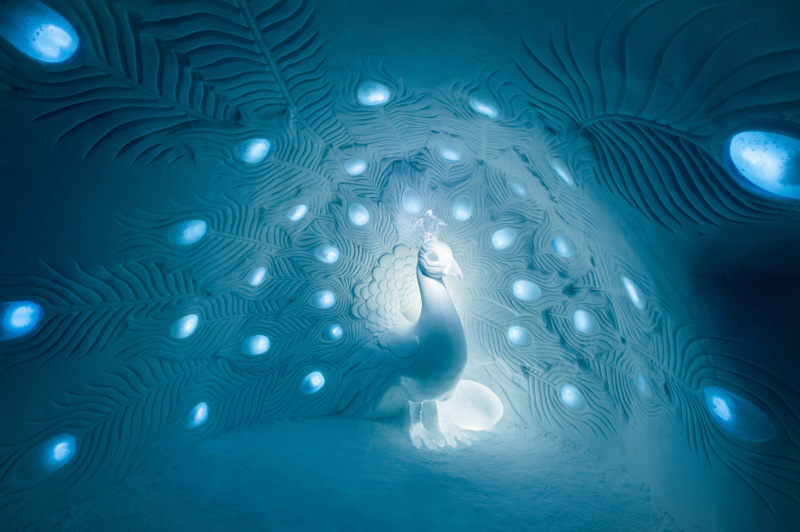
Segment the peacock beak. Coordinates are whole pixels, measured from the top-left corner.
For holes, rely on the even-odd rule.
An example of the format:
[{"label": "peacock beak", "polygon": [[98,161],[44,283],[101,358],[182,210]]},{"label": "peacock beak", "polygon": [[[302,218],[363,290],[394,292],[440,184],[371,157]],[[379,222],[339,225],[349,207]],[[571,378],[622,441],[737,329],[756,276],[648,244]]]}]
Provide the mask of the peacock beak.
[{"label": "peacock beak", "polygon": [[447,275],[455,277],[459,280],[463,280],[463,275],[461,270],[457,263],[453,259],[447,266],[444,271],[445,275]]}]

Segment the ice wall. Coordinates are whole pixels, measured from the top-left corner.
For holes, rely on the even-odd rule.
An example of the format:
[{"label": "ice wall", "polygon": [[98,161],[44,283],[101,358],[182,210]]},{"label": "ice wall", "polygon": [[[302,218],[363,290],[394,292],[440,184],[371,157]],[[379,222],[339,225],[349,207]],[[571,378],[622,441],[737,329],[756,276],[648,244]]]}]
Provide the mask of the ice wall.
[{"label": "ice wall", "polygon": [[[38,2],[15,0],[3,4],[0,26],[3,167],[0,392],[7,407],[0,436],[0,523],[12,528],[107,485],[151,459],[227,429],[273,417],[363,414],[387,386],[387,369],[372,359],[377,335],[417,310],[414,221],[429,208],[448,223],[442,233],[464,271],[464,282],[449,285],[471,346],[467,376],[491,388],[505,402],[505,421],[566,435],[609,459],[620,461],[651,485],[655,498],[688,529],[781,529],[799,518],[797,339],[792,322],[796,307],[799,210],[791,195],[779,196],[747,177],[767,165],[779,192],[797,185],[791,140],[798,138],[796,7],[790,2],[722,7],[683,1],[566,3],[360,2],[136,1]],[[788,137],[752,143],[731,154],[729,139],[746,130]],[[777,149],[782,174],[763,161]]]}]

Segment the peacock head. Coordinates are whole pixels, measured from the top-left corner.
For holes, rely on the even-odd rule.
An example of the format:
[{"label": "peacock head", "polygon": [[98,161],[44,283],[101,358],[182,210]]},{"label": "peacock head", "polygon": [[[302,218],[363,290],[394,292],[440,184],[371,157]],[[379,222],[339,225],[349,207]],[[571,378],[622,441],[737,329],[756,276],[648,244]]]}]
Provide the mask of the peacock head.
[{"label": "peacock head", "polygon": [[451,248],[444,242],[437,240],[428,240],[421,246],[418,256],[418,263],[421,270],[425,275],[432,278],[439,279],[447,275],[453,276],[462,281],[462,273],[460,268],[453,256]]}]

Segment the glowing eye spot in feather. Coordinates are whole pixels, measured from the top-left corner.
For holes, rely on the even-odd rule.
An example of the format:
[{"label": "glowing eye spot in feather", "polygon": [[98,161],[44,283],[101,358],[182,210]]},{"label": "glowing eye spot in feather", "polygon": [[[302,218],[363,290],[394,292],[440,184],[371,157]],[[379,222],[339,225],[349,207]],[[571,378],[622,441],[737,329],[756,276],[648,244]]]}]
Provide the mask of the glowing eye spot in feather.
[{"label": "glowing eye spot in feather", "polygon": [[440,148],[440,155],[442,159],[448,162],[457,162],[461,160],[462,156],[461,152],[457,147],[445,145]]},{"label": "glowing eye spot in feather", "polygon": [[561,180],[569,186],[574,186],[575,182],[573,177],[571,173],[562,160],[555,159],[551,161],[551,167]]},{"label": "glowing eye spot in feather", "polygon": [[206,236],[208,227],[206,221],[197,219],[199,220],[188,220],[174,224],[169,231],[167,236],[169,241],[177,246],[186,247],[196,244]]},{"label": "glowing eye spot in feather", "polygon": [[472,203],[469,197],[461,197],[456,200],[453,205],[452,210],[452,214],[455,219],[461,221],[465,221],[471,218],[473,209]]},{"label": "glowing eye spot in feather", "polygon": [[562,401],[566,406],[575,411],[581,411],[587,408],[586,400],[580,390],[575,386],[571,384],[566,384],[561,387],[559,395]]},{"label": "glowing eye spot in feather", "polygon": [[13,301],[0,304],[0,313],[2,316],[2,331],[0,331],[0,339],[11,339],[20,337],[28,334],[34,331],[40,323],[44,314],[42,307],[38,304],[32,301]]},{"label": "glowing eye spot in feather", "polygon": [[541,289],[536,283],[525,280],[516,280],[512,286],[512,294],[518,299],[522,301],[530,301],[538,299],[541,294]]},{"label": "glowing eye spot in feather", "polygon": [[363,226],[369,222],[370,216],[369,211],[362,204],[358,203],[352,203],[348,208],[348,216],[352,224],[356,226]]},{"label": "glowing eye spot in feather", "polygon": [[267,272],[266,267],[261,266],[252,269],[249,273],[247,279],[248,284],[254,287],[259,286],[263,283],[266,278]]},{"label": "glowing eye spot in feather", "polygon": [[647,378],[642,370],[637,370],[635,373],[635,379],[636,385],[638,389],[642,396],[648,399],[652,398],[652,392],[649,385]]},{"label": "glowing eye spot in feather", "polygon": [[241,350],[243,354],[253,356],[261,355],[267,352],[271,345],[269,338],[264,335],[259,334],[248,337],[241,343]]},{"label": "glowing eye spot in feather", "polygon": [[311,305],[316,308],[321,310],[330,309],[335,303],[335,296],[331,291],[327,290],[322,290],[313,294],[311,298]]},{"label": "glowing eye spot in feather", "polygon": [[324,340],[332,342],[337,341],[343,337],[343,330],[341,326],[337,324],[333,324],[326,327],[323,331],[322,336]]},{"label": "glowing eye spot in feather", "polygon": [[491,239],[492,245],[499,250],[505,250],[512,246],[516,239],[516,232],[510,228],[506,227],[498,230],[493,233]]},{"label": "glowing eye spot in feather", "polygon": [[523,327],[519,326],[510,326],[507,331],[507,337],[509,342],[517,346],[524,347],[530,346],[532,344],[533,340],[531,333]]},{"label": "glowing eye spot in feather", "polygon": [[208,406],[206,402],[200,402],[193,408],[189,415],[189,419],[188,424],[190,428],[194,428],[199,426],[203,424],[207,421],[209,410]]},{"label": "glowing eye spot in feather", "polygon": [[171,336],[176,339],[184,339],[190,337],[195,331],[199,322],[199,316],[196,314],[189,314],[176,321],[172,326],[170,332]]},{"label": "glowing eye spot in feather", "polygon": [[318,371],[314,371],[305,376],[301,382],[300,387],[301,392],[305,394],[312,394],[317,392],[322,389],[325,384],[325,378],[322,373]]},{"label": "glowing eye spot in feather", "polygon": [[308,208],[305,204],[300,204],[295,206],[288,212],[287,216],[289,220],[295,222],[300,220],[304,218],[308,212]]},{"label": "glowing eye spot in feather", "polygon": [[551,246],[554,252],[558,255],[564,258],[569,258],[575,255],[577,249],[573,241],[569,238],[563,235],[558,235],[552,239]]},{"label": "glowing eye spot in feather", "polygon": [[475,93],[469,97],[469,106],[478,114],[494,119],[498,116],[498,108],[496,102],[487,96],[480,93]]},{"label": "glowing eye spot in feather", "polygon": [[589,312],[583,309],[579,309],[574,312],[573,317],[573,325],[578,332],[588,335],[598,332],[599,328],[599,324],[595,316]]},{"label": "glowing eye spot in feather", "polygon": [[340,253],[338,249],[331,245],[321,245],[316,248],[315,253],[316,258],[322,262],[329,264],[332,264],[338,261],[340,257]]},{"label": "glowing eye spot in feather", "polygon": [[54,10],[37,0],[12,0],[5,3],[0,13],[0,35],[19,51],[32,59],[42,63],[51,64],[64,63],[73,57],[79,49],[80,39],[77,32],[72,24]]},{"label": "glowing eye spot in feather", "polygon": [[525,184],[520,178],[512,178],[508,184],[511,193],[518,197],[523,197],[527,196],[528,192],[527,186]]},{"label": "glowing eye spot in feather", "polygon": [[645,301],[639,288],[632,280],[622,275],[621,279],[624,287],[627,293],[629,298],[635,307],[639,309],[644,309],[646,305]]},{"label": "glowing eye spot in feather", "polygon": [[402,206],[404,210],[410,214],[417,214],[422,208],[422,199],[419,193],[414,190],[410,189],[405,191],[402,197]]},{"label": "glowing eye spot in feather", "polygon": [[775,195],[796,200],[800,199],[800,139],[780,134],[758,131],[746,131],[737,134],[731,138],[729,149],[731,159],[740,175],[759,188]]},{"label": "glowing eye spot in feather", "polygon": [[64,466],[74,457],[77,445],[75,437],[71,434],[65,433],[51,439],[45,444],[45,448],[49,450],[48,455],[46,459],[47,463],[45,467],[51,472],[56,470]]},{"label": "glowing eye spot in feather", "polygon": [[359,88],[357,94],[358,100],[363,106],[370,107],[382,106],[391,100],[392,94],[388,87],[378,82],[370,81],[362,84]]},{"label": "glowing eye spot in feather", "polygon": [[357,176],[362,174],[366,170],[367,166],[366,162],[361,159],[357,158],[353,158],[345,162],[344,168],[347,174],[351,176]]},{"label": "glowing eye spot in feather", "polygon": [[75,456],[77,452],[77,441],[74,435],[67,433],[62,433],[39,444],[21,458],[15,473],[16,478],[22,480],[29,480],[39,478],[52,473],[68,464]]},{"label": "glowing eye spot in feather", "polygon": [[238,158],[243,161],[250,164],[257,164],[263,162],[271,152],[273,147],[272,143],[268,139],[260,138],[256,138],[243,142],[237,149],[236,153]]},{"label": "glowing eye spot in feather", "polygon": [[717,425],[732,435],[741,439],[752,441],[765,441],[774,437],[777,431],[773,421],[756,405],[734,393],[718,386],[707,386],[704,390],[705,403],[710,415]]}]

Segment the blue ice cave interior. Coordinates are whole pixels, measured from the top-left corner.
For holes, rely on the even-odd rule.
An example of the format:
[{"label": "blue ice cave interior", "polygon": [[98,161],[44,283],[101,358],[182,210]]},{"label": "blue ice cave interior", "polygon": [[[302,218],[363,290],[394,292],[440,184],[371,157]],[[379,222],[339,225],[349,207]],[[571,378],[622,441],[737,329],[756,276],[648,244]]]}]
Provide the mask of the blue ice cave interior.
[{"label": "blue ice cave interior", "polygon": [[408,0],[0,0],[0,410],[0,529],[47,531],[287,530],[792,531],[800,529],[800,35],[800,4],[793,0],[710,2],[702,0]]}]

